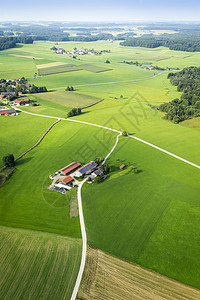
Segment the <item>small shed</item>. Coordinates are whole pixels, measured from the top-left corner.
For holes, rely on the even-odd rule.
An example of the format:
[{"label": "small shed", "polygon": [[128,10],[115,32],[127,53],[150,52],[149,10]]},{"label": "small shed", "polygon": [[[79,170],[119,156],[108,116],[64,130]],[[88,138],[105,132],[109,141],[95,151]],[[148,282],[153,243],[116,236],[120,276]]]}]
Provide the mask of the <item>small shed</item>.
[{"label": "small shed", "polygon": [[125,164],[122,164],[120,167],[120,169],[124,169],[125,168]]}]

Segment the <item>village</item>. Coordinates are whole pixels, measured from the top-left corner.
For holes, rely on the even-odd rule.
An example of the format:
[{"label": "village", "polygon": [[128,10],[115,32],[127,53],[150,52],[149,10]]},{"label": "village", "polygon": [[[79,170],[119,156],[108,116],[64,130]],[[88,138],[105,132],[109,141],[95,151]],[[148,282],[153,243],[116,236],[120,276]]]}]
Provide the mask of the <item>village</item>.
[{"label": "village", "polygon": [[76,161],[71,163],[63,168],[54,173],[49,176],[50,179],[53,180],[51,184],[48,188],[49,189],[64,194],[68,191],[74,187],[78,186],[83,179],[86,178],[90,184],[94,183],[95,181],[99,181],[99,182],[104,180],[108,177],[105,174],[103,169],[99,167],[99,166],[95,161],[91,161],[88,163],[84,165]]},{"label": "village", "polygon": [[101,55],[103,53],[109,53],[112,51],[108,50],[98,50],[83,48],[79,49],[75,48],[74,49],[70,51],[66,51],[65,49],[57,47],[55,47],[55,46],[50,49],[53,50],[54,50],[56,54],[58,54],[69,55],[73,57],[73,56],[80,55]]}]

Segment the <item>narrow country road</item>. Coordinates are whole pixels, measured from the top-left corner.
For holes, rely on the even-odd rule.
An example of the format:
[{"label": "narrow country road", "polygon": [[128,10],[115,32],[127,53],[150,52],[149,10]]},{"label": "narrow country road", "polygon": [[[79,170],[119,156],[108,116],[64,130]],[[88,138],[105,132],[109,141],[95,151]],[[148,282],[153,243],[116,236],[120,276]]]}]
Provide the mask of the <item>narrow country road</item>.
[{"label": "narrow country road", "polygon": [[101,165],[104,165],[109,156],[110,156],[116,147],[118,143],[119,137],[123,134],[121,133],[118,135],[117,136],[115,144],[109,153],[104,160]]},{"label": "narrow country road", "polygon": [[[51,116],[36,114],[24,111],[20,109],[15,109],[17,110],[27,114],[33,115],[34,116],[43,117],[62,120],[67,121],[84,124],[97,127],[115,132],[119,134],[122,134],[122,132],[118,130],[107,127],[100,125],[88,122],[77,120],[72,119],[55,117]],[[170,152],[155,145],[146,141],[131,135],[126,135],[129,137],[139,141],[162,152],[188,164],[199,169],[200,169],[200,166],[178,156]]]},{"label": "narrow country road", "polygon": [[87,179],[88,178],[84,179],[78,187],[78,195],[77,193],[78,198],[79,214],[81,230],[82,238],[82,255],[81,262],[78,275],[71,298],[71,300],[75,300],[77,295],[78,291],[81,281],[85,265],[86,259],[87,242],[87,238],[86,233],[84,220],[83,213],[82,204],[81,193],[81,189],[84,183],[85,183]]}]

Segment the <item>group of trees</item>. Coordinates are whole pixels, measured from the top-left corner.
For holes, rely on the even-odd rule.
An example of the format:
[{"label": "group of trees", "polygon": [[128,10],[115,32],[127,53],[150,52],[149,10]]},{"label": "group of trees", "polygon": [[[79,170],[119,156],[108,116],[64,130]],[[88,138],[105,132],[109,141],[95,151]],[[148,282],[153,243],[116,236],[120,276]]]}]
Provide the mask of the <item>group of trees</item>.
[{"label": "group of trees", "polygon": [[16,82],[9,81],[8,83],[5,79],[0,79],[0,84],[4,83],[2,84],[4,85],[0,85],[0,93],[7,92],[15,92],[15,94],[9,96],[9,100],[12,100],[18,97],[18,92],[22,92],[23,94],[30,93],[28,94],[37,93],[47,92],[47,88],[45,86],[41,87],[38,87],[33,84],[33,85],[27,87],[26,85],[26,81],[27,81],[23,76],[17,83],[20,83],[18,84],[17,85]]},{"label": "group of trees", "polygon": [[126,46],[138,47],[155,48],[162,46],[167,47],[171,50],[185,51],[194,52],[200,51],[200,32],[191,32],[189,33],[180,33],[171,35],[169,34],[165,34],[161,36],[147,35],[143,35],[142,37],[136,38],[130,38],[120,43],[121,45]]},{"label": "group of trees", "polygon": [[71,87],[69,86],[64,90],[67,91],[74,91],[74,87],[72,85]]},{"label": "group of trees", "polygon": [[82,112],[81,108],[73,108],[72,110],[68,112],[67,116],[70,117],[77,116],[75,115],[80,115]]},{"label": "group of trees", "polygon": [[4,156],[2,160],[5,167],[9,167],[10,168],[14,167],[15,163],[14,155],[13,154],[9,154],[5,156]]},{"label": "group of trees", "polygon": [[17,37],[0,37],[0,50],[4,50],[6,49],[13,48],[15,47],[17,43],[30,44],[34,43],[33,42],[33,41],[32,37],[28,36],[21,36]]},{"label": "group of trees", "polygon": [[45,86],[41,87],[38,87],[34,85],[33,85],[28,89],[28,93],[32,94],[33,93],[38,93],[47,92],[47,88]]},{"label": "group of trees", "polygon": [[200,68],[196,67],[188,67],[179,72],[175,73],[168,73],[168,77],[173,85],[177,86],[177,91],[182,92],[180,99],[175,99],[168,103],[164,103],[160,105],[159,109],[164,112],[166,112],[166,119],[171,120],[175,123],[178,123],[187,119],[194,117],[200,117]]}]

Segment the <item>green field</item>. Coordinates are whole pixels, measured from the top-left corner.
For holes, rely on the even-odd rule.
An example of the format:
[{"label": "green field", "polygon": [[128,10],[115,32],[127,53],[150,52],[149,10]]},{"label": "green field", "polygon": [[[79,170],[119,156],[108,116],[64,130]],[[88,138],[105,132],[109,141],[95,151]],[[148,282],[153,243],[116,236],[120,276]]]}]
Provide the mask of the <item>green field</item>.
[{"label": "green field", "polygon": [[38,75],[41,76],[62,73],[66,72],[70,72],[84,70],[96,73],[102,72],[110,70],[110,69],[97,66],[96,66],[92,64],[84,64],[78,65],[68,64],[56,62],[55,63],[43,64],[39,64],[37,65]]},{"label": "green field", "polygon": [[[79,218],[70,218],[70,204],[67,195],[63,195],[47,189],[50,183],[49,175],[65,166],[71,162],[76,160],[85,163],[97,157],[101,157],[106,155],[112,147],[115,137],[114,133],[110,135],[110,140],[105,146],[101,141],[104,134],[103,130],[80,124],[74,124],[62,121],[55,125],[45,138],[40,145],[30,152],[16,164],[17,171],[5,185],[0,190],[0,224],[8,226],[25,228],[51,232],[77,238],[81,237],[80,231]],[[36,120],[40,123],[40,117]]]},{"label": "green field", "polygon": [[[68,56],[55,54],[49,49],[55,44],[51,42],[36,42],[32,45],[20,45],[16,48],[0,52],[1,78],[11,78],[25,76],[29,83],[46,87],[53,92],[29,95],[30,99],[38,102],[39,106],[30,106],[23,109],[33,113],[61,117],[66,117],[71,107],[82,107],[94,105],[83,110],[75,119],[98,124],[120,130],[125,130],[129,133],[161,147],[194,163],[200,164],[199,118],[188,120],[177,125],[163,119],[164,114],[150,107],[180,97],[181,93],[177,92],[176,87],[171,85],[167,77],[167,73],[152,77],[160,71],[143,70],[138,66],[121,63],[125,60],[136,60],[142,63],[149,62],[163,68],[181,68],[200,65],[200,53],[173,51],[163,47],[153,49],[122,47],[119,42],[100,41],[91,43],[57,43],[67,51],[75,47],[111,50],[111,52],[97,56],[86,55],[76,60]],[[129,169],[114,171],[106,181],[98,185],[83,184],[83,207],[89,244],[129,261],[134,262],[192,286],[200,288],[200,268],[199,257],[200,249],[199,210],[200,176],[199,170],[144,144],[129,138],[120,138],[120,142],[108,162],[117,167],[121,163],[132,164],[142,171],[135,176]],[[48,175],[75,160],[84,163],[97,157],[105,157],[114,145],[117,134],[98,128],[66,121],[61,121],[52,129],[39,146],[28,154],[16,165],[17,171],[0,190],[0,225],[32,229],[45,232],[53,239],[55,233],[70,237],[66,242],[81,238],[79,218],[70,218],[70,198],[46,189],[50,182]],[[17,117],[0,117],[1,131],[0,135],[1,145],[0,151],[1,157],[9,152],[17,156],[35,143],[54,120],[20,113]],[[51,69],[73,66],[77,69],[84,65],[84,69],[77,72],[66,72],[33,78],[34,73],[51,65]],[[75,92],[64,92],[66,86],[75,86]],[[32,60],[24,56],[43,58],[39,60]],[[110,72],[99,72],[107,67],[111,68]],[[9,293],[8,285],[5,285],[4,293]],[[112,63],[108,65],[104,62],[108,59]],[[15,273],[15,265],[10,270]],[[97,103],[101,99],[105,100]]]},{"label": "green field", "polygon": [[199,170],[185,164],[159,151],[137,141],[133,141],[127,138],[121,138],[118,148],[113,153],[109,160],[111,165],[132,164],[142,171],[137,175],[130,171],[116,171],[102,184],[92,186],[85,184],[83,188],[83,205],[89,245],[98,248],[125,259],[139,264],[182,282],[200,288],[200,266],[199,262],[200,242],[200,231],[199,226],[200,210],[199,199],[200,187],[199,183],[200,177]]},{"label": "green field", "polygon": [[[58,104],[59,104],[65,107],[69,107],[73,108],[74,107],[78,107],[83,108],[88,106],[93,105],[99,101],[100,101],[100,98],[95,97],[73,92],[61,91],[55,91],[57,92],[52,92],[44,93],[40,94],[40,98],[44,100]],[[36,95],[35,95],[36,97],[38,96]]]},{"label": "green field", "polygon": [[79,269],[79,264],[81,256],[81,240],[77,239],[72,239],[56,235],[27,230],[10,228],[0,226],[1,233],[0,238],[1,264],[0,263],[1,282],[0,299],[30,299],[34,300],[39,299],[70,299]]}]

